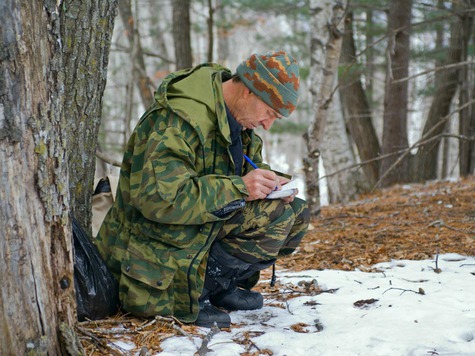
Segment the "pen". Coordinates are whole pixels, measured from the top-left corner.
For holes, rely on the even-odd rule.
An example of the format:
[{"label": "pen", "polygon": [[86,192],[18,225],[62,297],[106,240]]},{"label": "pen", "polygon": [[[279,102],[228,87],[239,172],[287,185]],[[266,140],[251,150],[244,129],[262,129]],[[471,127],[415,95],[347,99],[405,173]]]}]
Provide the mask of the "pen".
[{"label": "pen", "polygon": [[[258,169],[258,167],[247,155],[243,153],[243,155],[245,159],[254,169]],[[274,190],[278,190],[278,186],[276,186]]]},{"label": "pen", "polygon": [[243,153],[243,155],[245,159],[254,169],[258,169],[258,167],[247,155]]}]

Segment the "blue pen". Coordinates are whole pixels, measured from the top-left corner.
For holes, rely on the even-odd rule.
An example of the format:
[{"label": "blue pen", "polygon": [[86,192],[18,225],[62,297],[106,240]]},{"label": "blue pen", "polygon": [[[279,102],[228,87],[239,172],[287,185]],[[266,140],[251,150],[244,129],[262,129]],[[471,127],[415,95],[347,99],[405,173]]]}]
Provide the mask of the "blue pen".
[{"label": "blue pen", "polygon": [[[243,153],[243,155],[246,160],[254,169],[258,169],[259,168],[247,155]],[[274,190],[278,190],[278,186],[276,186]]]},{"label": "blue pen", "polygon": [[258,166],[245,154],[243,154],[243,155],[246,160],[254,169],[258,169]]}]

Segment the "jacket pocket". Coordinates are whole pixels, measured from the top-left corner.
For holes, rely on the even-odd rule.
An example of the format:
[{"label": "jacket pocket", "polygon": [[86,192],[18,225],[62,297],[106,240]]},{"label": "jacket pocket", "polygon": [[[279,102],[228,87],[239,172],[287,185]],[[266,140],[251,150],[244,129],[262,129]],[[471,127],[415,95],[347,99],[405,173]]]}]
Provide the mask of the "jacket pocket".
[{"label": "jacket pocket", "polygon": [[129,249],[126,253],[121,265],[121,274],[119,290],[122,303],[125,310],[135,315],[148,317],[158,315],[173,315],[174,304],[173,287],[173,279],[176,273],[176,269],[159,263],[158,261],[151,261],[141,255],[134,252]]}]

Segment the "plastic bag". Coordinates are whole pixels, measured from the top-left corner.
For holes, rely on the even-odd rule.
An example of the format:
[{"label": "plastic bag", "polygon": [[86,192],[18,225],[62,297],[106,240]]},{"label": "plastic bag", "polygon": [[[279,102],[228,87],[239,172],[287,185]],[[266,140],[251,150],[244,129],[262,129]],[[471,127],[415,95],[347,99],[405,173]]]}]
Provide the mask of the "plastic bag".
[{"label": "plastic bag", "polygon": [[89,238],[78,222],[73,218],[74,260],[74,280],[76,295],[78,320],[82,321],[87,318],[93,320],[101,319],[117,312],[119,308],[118,284],[114,276],[108,269],[98,251],[96,247]]}]

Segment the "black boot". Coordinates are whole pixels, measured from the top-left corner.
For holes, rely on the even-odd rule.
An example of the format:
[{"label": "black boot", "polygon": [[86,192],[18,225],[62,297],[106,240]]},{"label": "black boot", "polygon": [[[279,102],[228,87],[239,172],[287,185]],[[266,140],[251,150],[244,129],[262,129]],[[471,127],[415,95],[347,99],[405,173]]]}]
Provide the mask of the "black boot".
[{"label": "black boot", "polygon": [[233,288],[229,289],[217,294],[211,295],[209,299],[212,305],[233,311],[234,310],[252,310],[259,309],[263,307],[263,297],[259,292],[242,289],[234,286]]},{"label": "black boot", "polygon": [[203,327],[211,328],[215,323],[218,328],[229,328],[231,323],[231,319],[229,315],[225,312],[211,305],[209,301],[205,300],[206,301],[200,301],[200,308],[199,312],[198,317],[194,324],[198,326]]},{"label": "black boot", "polygon": [[[263,297],[260,293],[236,287],[240,281],[249,277],[259,270],[268,266],[267,264],[260,264],[253,265],[245,262],[231,255],[222,249],[219,243],[214,243],[210,250],[205,281],[205,288],[210,291],[209,300],[215,306],[221,307],[230,310],[251,310],[263,308]],[[258,265],[258,269],[254,268]]]}]

